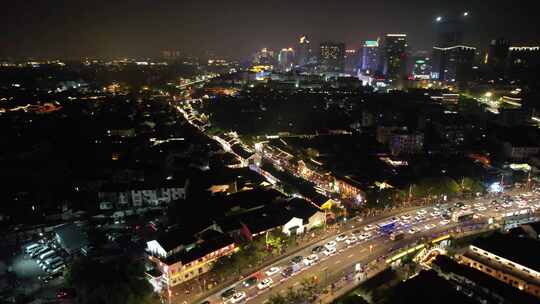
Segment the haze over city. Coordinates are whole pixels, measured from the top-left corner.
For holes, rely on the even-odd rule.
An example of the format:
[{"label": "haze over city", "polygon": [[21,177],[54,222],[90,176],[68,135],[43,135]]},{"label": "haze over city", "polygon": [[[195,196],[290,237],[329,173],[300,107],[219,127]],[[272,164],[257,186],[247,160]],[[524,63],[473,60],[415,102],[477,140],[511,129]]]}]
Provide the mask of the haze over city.
[{"label": "haze over city", "polygon": [[433,33],[433,20],[439,15],[449,15],[465,11],[471,11],[471,17],[467,25],[471,30],[467,37],[471,44],[478,46],[498,36],[506,37],[517,43],[525,45],[538,40],[540,23],[536,13],[535,1],[472,1],[392,1],[353,1],[349,0],[327,1],[281,1],[261,2],[241,0],[233,1],[181,1],[163,0],[150,2],[145,0],[112,1],[15,1],[0,11],[0,25],[3,30],[0,40],[0,57],[21,57],[25,56],[56,58],[142,56],[155,56],[161,49],[177,49],[193,56],[209,51],[218,55],[242,60],[255,50],[263,47],[278,48],[293,46],[299,35],[308,35],[316,42],[331,40],[344,41],[348,46],[359,47],[362,40],[374,39],[383,33],[400,32],[409,34],[411,47],[415,50],[430,49],[435,37]]}]

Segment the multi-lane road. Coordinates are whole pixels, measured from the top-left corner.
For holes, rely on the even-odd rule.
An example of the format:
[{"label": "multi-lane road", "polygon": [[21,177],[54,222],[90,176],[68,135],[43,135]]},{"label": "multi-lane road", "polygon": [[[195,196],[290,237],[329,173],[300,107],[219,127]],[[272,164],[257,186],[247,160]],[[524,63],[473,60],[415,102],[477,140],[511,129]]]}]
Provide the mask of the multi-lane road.
[{"label": "multi-lane road", "polygon": [[[490,218],[497,221],[506,216],[534,214],[540,211],[540,194],[532,192],[511,195],[514,201],[506,201],[502,198],[478,198],[462,204],[446,204],[416,209],[371,223],[367,220],[360,222],[354,219],[348,230],[340,232],[298,252],[294,256],[286,257],[248,277],[217,292],[204,300],[210,303],[264,303],[271,295],[286,291],[291,287],[296,288],[304,279],[315,279],[327,286],[343,274],[352,272],[359,265],[363,270],[368,263],[385,258],[403,248],[449,232],[454,232],[466,226],[470,228],[485,228]],[[460,222],[448,217],[456,212],[474,214],[475,219]],[[385,229],[380,228],[381,223],[396,222]],[[402,235],[396,240],[392,240],[391,234]],[[475,226],[470,225],[477,222]]]}]

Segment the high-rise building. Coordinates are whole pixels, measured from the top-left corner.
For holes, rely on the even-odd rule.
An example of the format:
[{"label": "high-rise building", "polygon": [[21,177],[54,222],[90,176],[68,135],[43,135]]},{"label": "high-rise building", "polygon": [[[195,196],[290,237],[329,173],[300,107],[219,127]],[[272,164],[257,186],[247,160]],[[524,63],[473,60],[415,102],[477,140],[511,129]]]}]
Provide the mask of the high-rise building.
[{"label": "high-rise building", "polygon": [[475,57],[476,49],[464,44],[465,22],[469,15],[467,12],[459,15],[448,17],[437,17],[436,24],[437,39],[433,51],[432,60],[433,58],[432,78],[448,82],[456,82],[462,85],[466,82],[472,79],[472,69]]},{"label": "high-rise building", "polygon": [[361,70],[363,74],[370,75],[375,74],[379,69],[379,40],[366,40],[362,48]]},{"label": "high-rise building", "polygon": [[462,44],[464,40],[464,19],[462,15],[456,18],[438,17],[436,21],[436,32],[437,36],[435,46],[442,48],[445,47],[449,47]]},{"label": "high-rise building", "polygon": [[275,64],[275,60],[274,53],[271,49],[264,48],[254,54],[253,59],[253,64],[258,65],[265,65],[272,66]]},{"label": "high-rise building", "polygon": [[515,46],[509,48],[508,63],[508,76],[513,79],[518,79],[522,80],[528,78],[537,74],[540,69],[540,46]]},{"label": "high-rise building", "polygon": [[280,71],[289,71],[292,69],[294,62],[294,50],[291,48],[284,48],[279,52],[278,57],[278,66]]},{"label": "high-rise building", "polygon": [[437,79],[441,81],[450,82],[456,82],[461,85],[468,81],[470,81],[472,77],[472,68],[475,56],[476,48],[463,45],[455,45],[457,46],[445,47],[433,47],[433,66],[431,75],[433,79]]},{"label": "high-rise building", "polygon": [[407,34],[387,34],[384,38],[382,46],[382,52],[381,56],[382,64],[382,72],[385,77],[390,80],[402,80],[406,78],[407,70]]},{"label": "high-rise building", "polygon": [[358,51],[354,49],[349,49],[345,50],[345,61],[344,65],[345,69],[344,68],[345,72],[352,75],[356,75],[358,70],[359,64],[359,60]]},{"label": "high-rise building", "polygon": [[310,60],[312,55],[310,54],[312,53],[311,48],[310,42],[307,37],[308,36],[301,36],[299,40],[296,59],[296,64],[300,67],[302,67],[309,63]]},{"label": "high-rise building", "polygon": [[345,45],[344,43],[324,42],[320,44],[319,64],[319,68],[321,72],[331,72],[340,73],[344,71]]},{"label": "high-rise building", "polygon": [[419,80],[429,80],[431,77],[432,65],[431,58],[424,56],[416,56],[412,58],[413,64],[411,73],[414,79]]},{"label": "high-rise building", "polygon": [[495,39],[490,42],[489,48],[487,53],[485,62],[490,68],[493,73],[493,76],[498,77],[503,77],[506,65],[509,52],[510,43],[508,40],[501,38]]}]

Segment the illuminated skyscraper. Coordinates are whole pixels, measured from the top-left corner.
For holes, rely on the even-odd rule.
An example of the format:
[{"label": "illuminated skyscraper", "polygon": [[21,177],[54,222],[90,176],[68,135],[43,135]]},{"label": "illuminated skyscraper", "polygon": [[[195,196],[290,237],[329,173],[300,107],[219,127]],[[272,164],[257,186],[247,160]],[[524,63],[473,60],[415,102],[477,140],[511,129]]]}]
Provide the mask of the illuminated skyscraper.
[{"label": "illuminated skyscraper", "polygon": [[464,45],[464,32],[465,22],[470,13],[466,12],[452,17],[437,17],[436,22],[437,40],[433,52],[433,59],[432,78],[448,82],[456,82],[461,85],[472,79],[472,68],[475,56],[476,48]]},{"label": "illuminated skyscraper", "polygon": [[334,72],[339,73],[344,71],[345,45],[344,43],[326,42],[320,44],[319,66],[320,72]]},{"label": "illuminated skyscraper", "polygon": [[379,48],[379,40],[366,40],[362,48],[361,67],[362,73],[368,75],[372,75],[376,73],[379,69],[379,60],[380,62],[379,55],[380,55]]},{"label": "illuminated skyscraper", "polygon": [[382,52],[381,56],[382,62],[382,72],[385,77],[390,80],[404,80],[407,75],[407,36],[406,34],[387,34],[384,38],[382,46]]},{"label": "illuminated skyscraper", "polygon": [[540,70],[540,46],[515,46],[509,48],[508,63],[508,69],[509,77],[513,79],[524,79],[537,77],[538,73]]},{"label": "illuminated skyscraper", "polygon": [[292,69],[294,60],[294,50],[291,48],[284,48],[279,52],[278,57],[278,66],[280,71],[289,71]]},{"label": "illuminated skyscraper", "polygon": [[498,78],[503,77],[509,53],[510,42],[506,39],[500,38],[499,39],[495,39],[490,42],[489,48],[485,59],[485,63],[489,66],[494,76]]},{"label": "illuminated skyscraper", "polygon": [[412,76],[417,80],[427,80],[431,78],[430,76],[431,74],[432,69],[431,60],[429,57],[421,56],[417,56],[412,58],[413,59],[412,72]]},{"label": "illuminated skyscraper", "polygon": [[256,65],[264,65],[273,66],[275,63],[274,53],[271,49],[263,48],[253,56],[253,64]]},{"label": "illuminated skyscraper", "polygon": [[475,56],[476,48],[463,45],[456,45],[458,46],[444,47],[445,48],[437,47],[433,47],[433,63],[432,78],[448,82],[456,82],[462,85],[471,80],[472,76],[472,68]]},{"label": "illuminated skyscraper", "polygon": [[310,42],[306,36],[302,36],[301,38],[300,36],[296,57],[296,62],[299,67],[305,66],[309,62],[312,55],[311,54],[311,49]]},{"label": "illuminated skyscraper", "polygon": [[352,75],[356,75],[358,70],[359,64],[359,60],[358,51],[354,49],[348,49],[346,50],[345,51],[345,58],[344,69],[345,73],[351,74]]}]

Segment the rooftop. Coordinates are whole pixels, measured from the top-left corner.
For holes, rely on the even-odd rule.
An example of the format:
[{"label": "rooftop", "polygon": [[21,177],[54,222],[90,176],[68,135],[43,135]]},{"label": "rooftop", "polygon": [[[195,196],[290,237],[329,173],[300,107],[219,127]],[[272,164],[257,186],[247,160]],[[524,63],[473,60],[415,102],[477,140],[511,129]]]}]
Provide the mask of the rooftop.
[{"label": "rooftop", "polygon": [[477,239],[472,245],[496,255],[509,260],[533,270],[540,272],[540,259],[537,258],[540,253],[540,242],[536,240],[525,238],[518,238],[503,234],[494,234],[488,237]]}]

